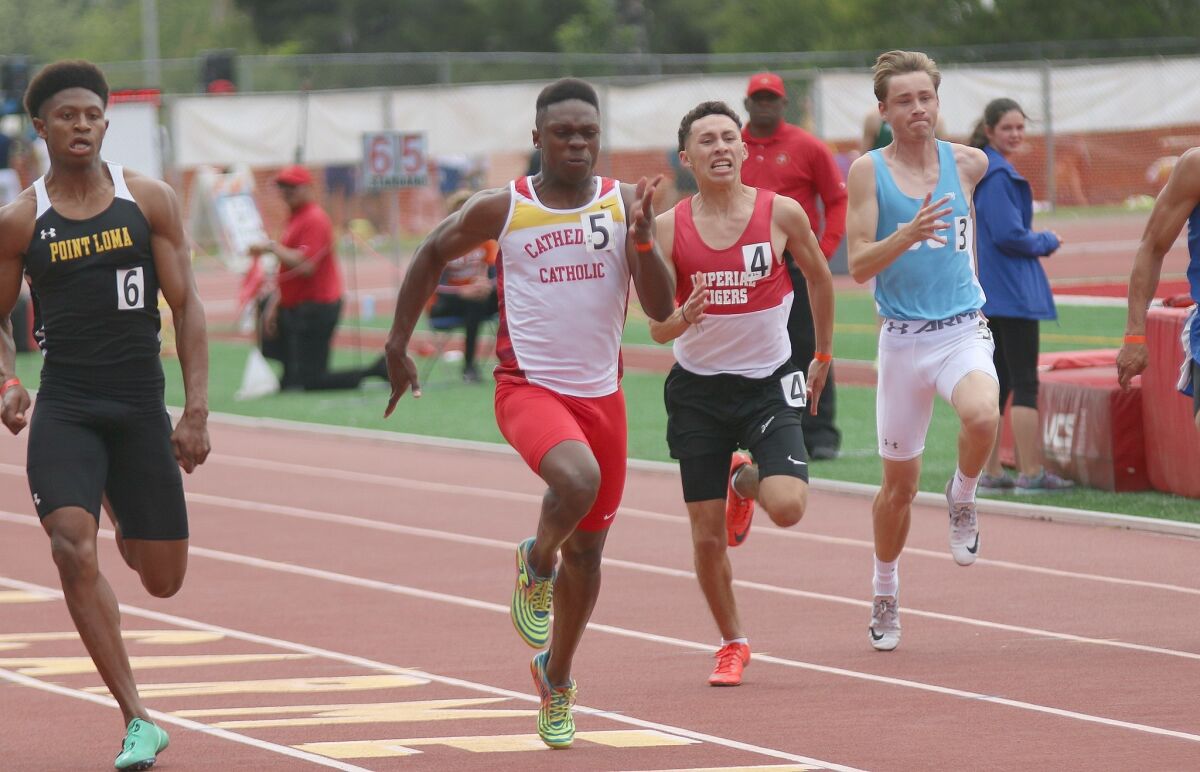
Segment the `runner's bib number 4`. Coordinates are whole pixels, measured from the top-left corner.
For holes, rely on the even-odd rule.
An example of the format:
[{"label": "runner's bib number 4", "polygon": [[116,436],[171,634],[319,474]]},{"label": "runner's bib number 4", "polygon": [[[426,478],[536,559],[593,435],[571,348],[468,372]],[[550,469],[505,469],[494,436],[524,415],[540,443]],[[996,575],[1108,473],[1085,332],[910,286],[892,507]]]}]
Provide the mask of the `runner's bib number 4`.
[{"label": "runner's bib number 4", "polygon": [[805,375],[803,371],[797,370],[782,377],[780,381],[784,398],[788,405],[795,408],[804,408],[807,403],[807,395]]}]

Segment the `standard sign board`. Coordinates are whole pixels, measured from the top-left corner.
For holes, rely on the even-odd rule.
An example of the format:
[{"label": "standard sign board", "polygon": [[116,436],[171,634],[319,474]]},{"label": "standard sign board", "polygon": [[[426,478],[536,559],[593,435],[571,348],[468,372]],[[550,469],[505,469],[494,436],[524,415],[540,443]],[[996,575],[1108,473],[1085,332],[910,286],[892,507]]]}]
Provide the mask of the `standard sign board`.
[{"label": "standard sign board", "polygon": [[369,189],[420,187],[428,184],[428,147],[425,132],[378,132],[363,134],[363,155],[362,178]]}]

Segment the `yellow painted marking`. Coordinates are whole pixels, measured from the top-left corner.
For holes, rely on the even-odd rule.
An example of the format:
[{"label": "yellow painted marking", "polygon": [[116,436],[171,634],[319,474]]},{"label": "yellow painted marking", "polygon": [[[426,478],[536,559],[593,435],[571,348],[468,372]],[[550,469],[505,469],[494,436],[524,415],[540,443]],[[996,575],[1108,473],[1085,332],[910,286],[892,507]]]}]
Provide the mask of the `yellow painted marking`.
[{"label": "yellow painted marking", "polygon": [[[124,640],[154,645],[187,645],[211,643],[223,639],[224,634],[207,631],[179,630],[133,630],[121,631]],[[10,644],[6,647],[17,648],[36,642],[70,640],[79,640],[78,632],[64,632],[20,633],[0,634],[0,645]]]},{"label": "yellow painted marking", "polygon": [[[324,677],[183,683],[139,684],[139,693],[142,698],[205,696],[240,694],[311,693],[388,689],[424,685],[429,683],[428,679],[405,675],[370,675],[362,676]],[[103,694],[109,693],[105,687],[89,687],[86,691]]]},{"label": "yellow painted marking", "polygon": [[52,601],[57,599],[51,596],[42,595],[19,590],[5,590],[0,592],[0,604],[13,604],[24,603],[47,602]]},{"label": "yellow painted marking", "polygon": [[[337,742],[310,743],[293,746],[297,749],[336,759],[380,758],[413,755],[420,752],[417,747],[442,746],[475,753],[524,752],[550,750],[536,734],[511,735],[440,737]],[[609,731],[577,732],[576,741],[590,742],[617,748],[669,747],[693,744],[698,741],[653,730],[615,730]]]},{"label": "yellow painted marking", "polygon": [[643,748],[699,744],[698,740],[670,734],[656,730],[614,730],[610,731],[585,731],[576,733],[576,739],[583,739],[599,744],[619,748]]},{"label": "yellow painted marking", "polygon": [[536,715],[536,709],[469,709],[473,706],[505,702],[507,698],[473,698],[460,699],[357,704],[203,709],[176,711],[175,715],[183,717],[246,716],[274,716],[290,714],[310,714],[301,718],[265,718],[216,722],[214,726],[231,729],[346,724],[412,722],[490,718],[526,717]]},{"label": "yellow painted marking", "polygon": [[[275,661],[306,659],[310,655],[292,654],[261,654],[257,655],[216,655],[131,657],[130,661],[133,671],[156,669],[224,665],[236,665]],[[40,658],[0,658],[0,668],[12,670],[32,677],[73,675],[96,672],[90,657],[44,657]]]},{"label": "yellow painted marking", "polygon": [[660,770],[656,772],[819,772],[827,768],[803,764],[786,764],[780,765],[732,766],[725,767],[683,768],[665,770]]}]

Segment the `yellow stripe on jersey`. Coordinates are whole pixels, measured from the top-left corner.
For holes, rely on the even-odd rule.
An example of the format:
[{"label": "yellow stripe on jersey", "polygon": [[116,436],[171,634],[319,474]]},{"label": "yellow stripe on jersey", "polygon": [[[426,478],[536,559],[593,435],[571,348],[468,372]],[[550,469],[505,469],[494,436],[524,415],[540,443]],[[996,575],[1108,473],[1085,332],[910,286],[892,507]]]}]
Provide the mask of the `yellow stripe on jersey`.
[{"label": "yellow stripe on jersey", "polygon": [[560,225],[580,224],[583,214],[598,212],[602,209],[610,210],[614,223],[625,223],[625,215],[618,194],[604,197],[584,209],[571,212],[553,212],[545,210],[526,200],[518,200],[508,227],[510,233],[526,228]]}]

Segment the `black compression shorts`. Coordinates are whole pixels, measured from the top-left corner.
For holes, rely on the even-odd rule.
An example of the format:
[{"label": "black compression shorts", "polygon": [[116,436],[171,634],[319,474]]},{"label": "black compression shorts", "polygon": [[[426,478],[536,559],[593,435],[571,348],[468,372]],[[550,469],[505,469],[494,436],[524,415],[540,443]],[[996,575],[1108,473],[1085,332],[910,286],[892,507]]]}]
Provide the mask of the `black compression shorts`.
[{"label": "black compression shorts", "polygon": [[102,494],[107,494],[124,538],[159,540],[177,540],[189,537],[181,474],[170,442],[171,422],[161,401],[129,401],[83,394],[69,395],[59,388],[52,394],[40,393],[33,412],[28,445],[27,468],[30,490],[40,519],[58,509],[70,506],[81,507],[99,518]]}]

